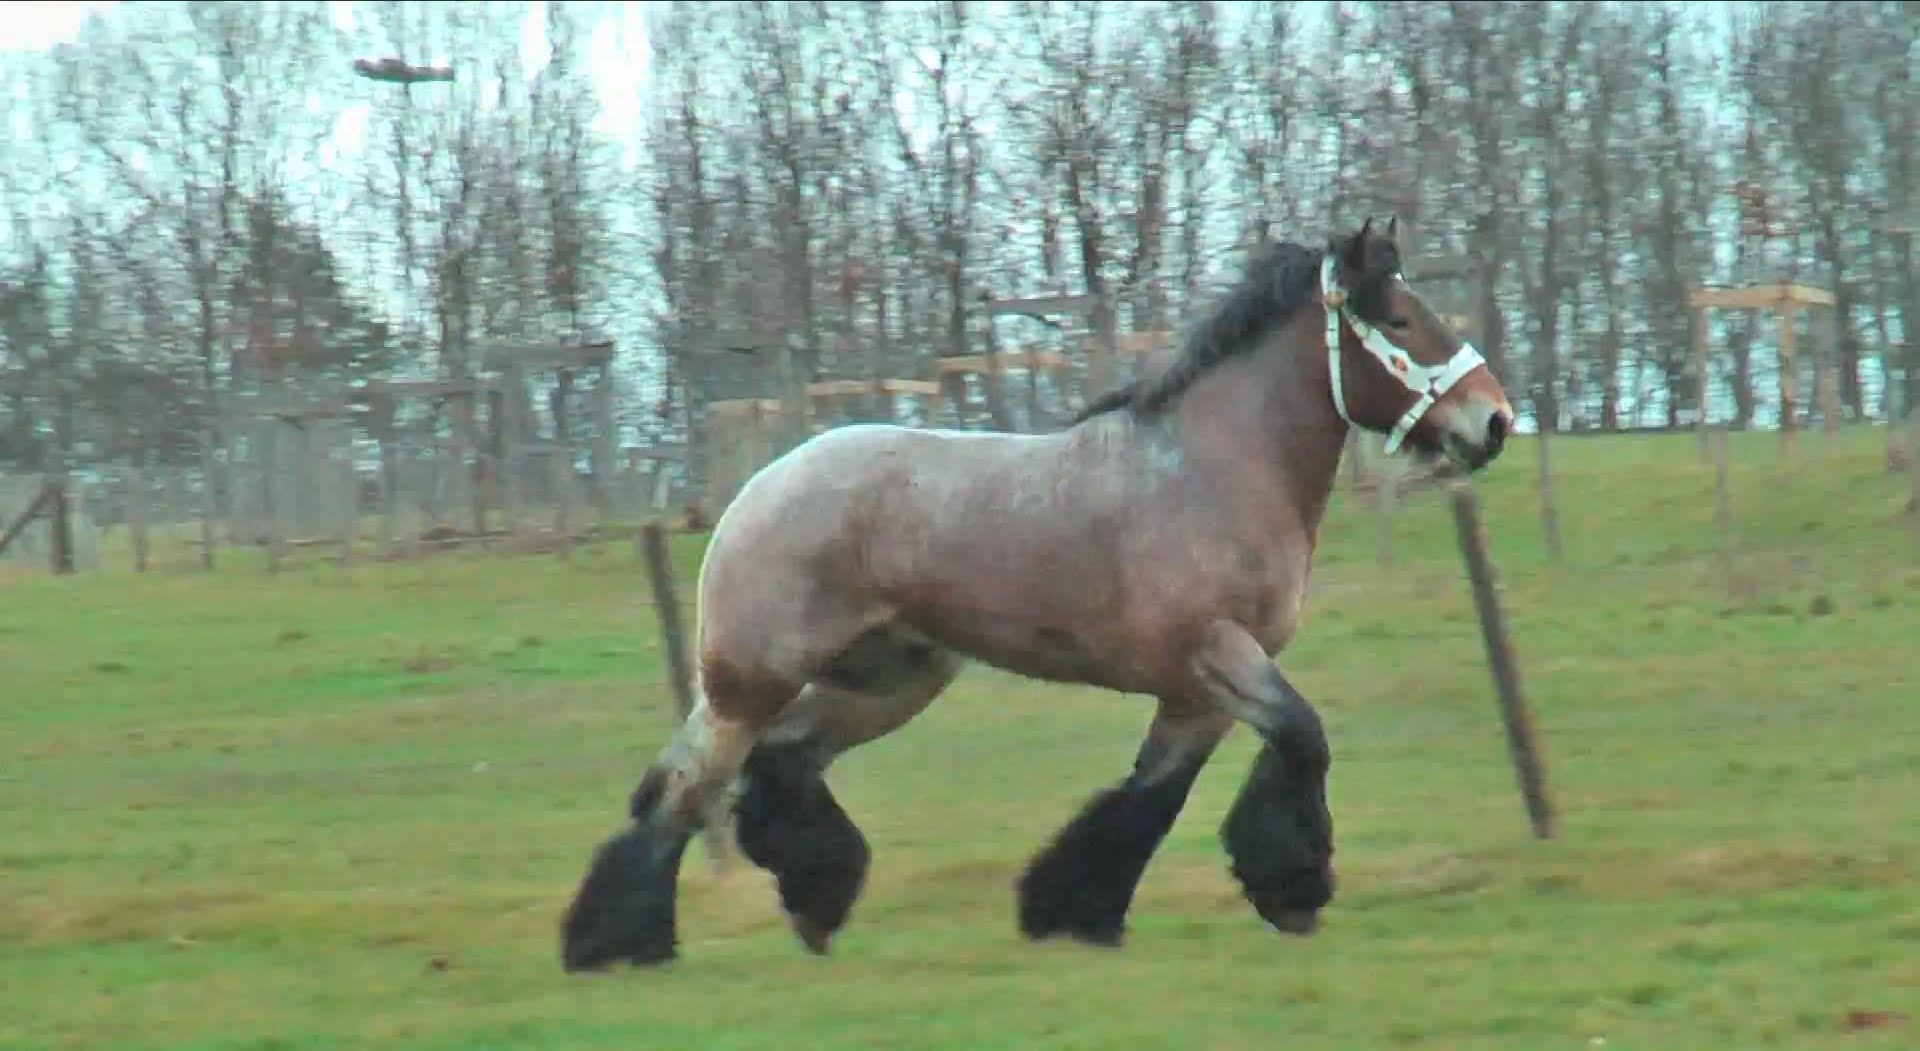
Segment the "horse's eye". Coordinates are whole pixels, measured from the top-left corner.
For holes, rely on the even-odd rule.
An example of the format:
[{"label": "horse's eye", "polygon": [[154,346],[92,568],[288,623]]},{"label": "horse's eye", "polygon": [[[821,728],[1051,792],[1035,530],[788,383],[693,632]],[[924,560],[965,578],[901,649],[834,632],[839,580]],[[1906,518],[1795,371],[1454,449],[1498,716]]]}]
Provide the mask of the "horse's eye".
[{"label": "horse's eye", "polygon": [[1399,318],[1389,318],[1386,323],[1389,328],[1395,331],[1405,331],[1410,327],[1410,323],[1404,318]]}]

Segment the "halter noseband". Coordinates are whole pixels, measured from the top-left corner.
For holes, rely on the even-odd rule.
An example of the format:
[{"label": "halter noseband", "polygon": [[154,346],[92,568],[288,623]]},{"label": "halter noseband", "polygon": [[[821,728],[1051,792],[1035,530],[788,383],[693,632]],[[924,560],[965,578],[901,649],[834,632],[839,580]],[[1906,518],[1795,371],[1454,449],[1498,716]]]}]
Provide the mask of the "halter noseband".
[{"label": "halter noseband", "polygon": [[1437,366],[1420,365],[1361,318],[1343,309],[1348,294],[1338,283],[1334,256],[1328,253],[1321,267],[1321,282],[1327,320],[1326,338],[1333,402],[1340,416],[1350,425],[1358,425],[1347,411],[1342,381],[1340,323],[1343,317],[1363,347],[1409,390],[1420,396],[1393,426],[1386,439],[1384,452],[1393,455],[1413,428],[1434,403],[1476,367],[1485,363],[1481,354],[1466,340],[1447,362]]}]

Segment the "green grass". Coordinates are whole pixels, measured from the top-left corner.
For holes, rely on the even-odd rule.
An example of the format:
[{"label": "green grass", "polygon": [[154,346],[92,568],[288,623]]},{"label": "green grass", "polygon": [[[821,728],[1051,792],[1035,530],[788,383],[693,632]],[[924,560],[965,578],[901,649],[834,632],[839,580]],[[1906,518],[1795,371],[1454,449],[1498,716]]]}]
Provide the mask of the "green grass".
[{"label": "green grass", "polygon": [[[1331,1047],[1587,1048],[1913,1047],[1920,1021],[1847,1034],[1848,1011],[1920,1010],[1920,715],[1920,542],[1899,514],[1907,482],[1884,473],[1878,435],[1859,430],[1830,447],[1811,434],[1788,467],[1765,435],[1739,439],[1735,501],[1744,585],[1732,596],[1714,571],[1711,480],[1686,438],[1566,440],[1555,446],[1567,551],[1559,567],[1543,558],[1526,442],[1483,482],[1493,550],[1565,828],[1551,844],[1528,838],[1445,505],[1428,495],[1403,510],[1396,567],[1374,565],[1374,519],[1362,501],[1341,497],[1328,524],[1305,627],[1283,665],[1327,714],[1342,892],[1313,940],[1273,936],[1236,895],[1214,832],[1251,759],[1251,734],[1236,734],[1211,765],[1137,896],[1130,944],[1118,953],[1021,942],[1010,887],[1023,863],[1093,790],[1123,774],[1151,711],[1145,700],[1040,686],[977,669],[921,720],[837,766],[834,785],[876,850],[871,886],[831,960],[808,958],[787,933],[765,876],[751,870],[717,881],[694,851],[684,882],[684,961],[663,971],[570,979],[556,965],[555,923],[594,843],[616,826],[628,788],[667,734],[670,711],[644,578],[626,547],[587,548],[574,558],[449,556],[407,564],[303,567],[272,578],[242,557],[213,574],[103,572],[61,581],[10,569],[0,583],[0,1045],[9,1048],[884,1048]],[[699,540],[681,546],[688,595]]]}]

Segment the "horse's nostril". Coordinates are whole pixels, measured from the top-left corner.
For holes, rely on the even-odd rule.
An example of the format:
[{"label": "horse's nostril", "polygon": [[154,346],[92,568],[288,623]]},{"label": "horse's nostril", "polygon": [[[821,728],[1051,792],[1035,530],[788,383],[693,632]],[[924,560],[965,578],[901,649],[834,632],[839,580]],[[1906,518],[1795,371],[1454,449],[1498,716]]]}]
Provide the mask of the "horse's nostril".
[{"label": "horse's nostril", "polygon": [[1498,454],[1501,450],[1508,435],[1508,421],[1505,414],[1497,412],[1491,416],[1487,426],[1486,452],[1490,456]]}]

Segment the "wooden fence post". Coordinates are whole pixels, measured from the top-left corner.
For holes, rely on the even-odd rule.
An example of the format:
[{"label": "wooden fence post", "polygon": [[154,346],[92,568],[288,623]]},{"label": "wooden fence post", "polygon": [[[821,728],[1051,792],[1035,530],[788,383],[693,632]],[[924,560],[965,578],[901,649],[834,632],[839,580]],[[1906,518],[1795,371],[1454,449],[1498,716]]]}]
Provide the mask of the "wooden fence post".
[{"label": "wooden fence post", "polygon": [[11,521],[0,532],[0,554],[3,554],[37,517],[44,513],[53,493],[52,487],[44,481],[33,500]]},{"label": "wooden fence post", "polygon": [[[679,721],[685,723],[696,703],[694,684],[681,621],[681,609],[675,586],[665,528],[657,521],[647,521],[639,535],[641,558],[647,570],[664,648],[670,684],[674,694]],[[732,818],[733,797],[731,792],[718,792],[706,815],[706,827],[702,838],[712,869],[717,873],[725,872],[733,866],[735,834]]]},{"label": "wooden fence post", "polygon": [[571,501],[574,485],[574,471],[572,461],[572,448],[570,443],[557,438],[551,445],[551,454],[548,461],[549,483],[553,498],[554,527],[559,543],[559,553],[562,559],[572,559],[572,540]]},{"label": "wooden fence post", "polygon": [[71,575],[74,571],[71,496],[68,477],[63,474],[48,479],[46,483],[51,493],[48,511],[49,516],[52,571],[58,575]]},{"label": "wooden fence post", "polygon": [[148,489],[145,471],[136,463],[129,468],[126,477],[126,512],[135,570],[141,573],[148,572],[150,555]]},{"label": "wooden fence post", "polygon": [[1472,586],[1481,629],[1503,717],[1509,749],[1534,835],[1541,839],[1552,839],[1557,833],[1557,819],[1546,782],[1546,774],[1533,720],[1522,691],[1519,670],[1498,600],[1494,572],[1488,553],[1476,495],[1467,479],[1457,479],[1450,485],[1452,501],[1461,552]]},{"label": "wooden fence post", "polygon": [[201,561],[203,569],[211,572],[215,567],[220,503],[218,486],[219,482],[215,437],[210,425],[205,425],[197,435],[202,473],[202,488],[200,513]]},{"label": "wooden fence post", "polygon": [[1731,498],[1730,436],[1725,427],[1717,427],[1710,434],[1715,472],[1714,519],[1717,542],[1717,558],[1720,575],[1730,597],[1736,596],[1739,590],[1733,532],[1733,517]]},{"label": "wooden fence post", "polygon": [[648,574],[666,656],[670,685],[675,695],[678,717],[683,720],[691,714],[694,704],[694,694],[681,620],[679,602],[672,572],[665,529],[656,521],[648,521],[641,531],[641,555]]},{"label": "wooden fence post", "polygon": [[1912,493],[1909,506],[1916,536],[1920,536],[1920,406],[1914,406],[1909,410],[1910,452],[1908,464]]},{"label": "wooden fence post", "polygon": [[1381,567],[1388,567],[1394,564],[1394,547],[1398,496],[1401,479],[1399,475],[1389,470],[1382,470],[1378,479],[1375,491],[1376,535],[1376,560]]},{"label": "wooden fence post", "polygon": [[1559,563],[1563,556],[1563,545],[1554,482],[1551,454],[1552,439],[1555,432],[1552,428],[1542,426],[1535,435],[1537,446],[1537,482],[1542,527],[1547,557],[1550,562]]}]

